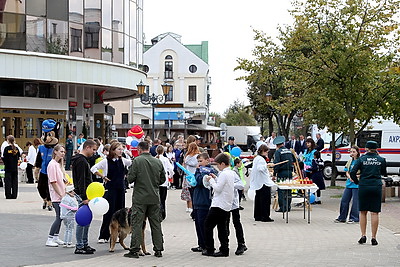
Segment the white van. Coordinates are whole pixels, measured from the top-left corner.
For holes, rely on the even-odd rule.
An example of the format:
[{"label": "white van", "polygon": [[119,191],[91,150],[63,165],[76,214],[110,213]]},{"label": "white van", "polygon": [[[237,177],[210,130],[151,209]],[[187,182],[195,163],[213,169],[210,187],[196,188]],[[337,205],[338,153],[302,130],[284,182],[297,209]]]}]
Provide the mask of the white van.
[{"label": "white van", "polygon": [[[400,126],[392,121],[388,120],[377,120],[372,121],[358,137],[356,141],[356,144],[360,149],[361,154],[365,153],[365,145],[367,141],[372,140],[378,142],[378,151],[381,156],[386,159],[387,167],[387,171],[389,175],[400,175]],[[346,163],[350,158],[349,148],[350,149],[349,135],[340,134],[335,143],[336,149],[336,166],[339,174],[344,173],[344,167]],[[332,175],[332,149],[326,148],[321,151],[321,157],[324,161],[325,165],[323,172],[323,174],[326,179],[330,179]]]}]

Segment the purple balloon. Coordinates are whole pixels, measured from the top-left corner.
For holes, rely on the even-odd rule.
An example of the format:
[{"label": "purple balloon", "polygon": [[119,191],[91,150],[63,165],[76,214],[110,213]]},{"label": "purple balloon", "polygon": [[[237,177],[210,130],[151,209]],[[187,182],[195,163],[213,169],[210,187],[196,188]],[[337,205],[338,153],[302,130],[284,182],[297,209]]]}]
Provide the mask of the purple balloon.
[{"label": "purple balloon", "polygon": [[92,220],[93,216],[91,211],[88,205],[82,205],[78,210],[75,217],[77,224],[81,226],[86,226],[90,224]]},{"label": "purple balloon", "polygon": [[139,143],[137,140],[133,140],[131,143],[132,148],[133,147],[137,147]]}]

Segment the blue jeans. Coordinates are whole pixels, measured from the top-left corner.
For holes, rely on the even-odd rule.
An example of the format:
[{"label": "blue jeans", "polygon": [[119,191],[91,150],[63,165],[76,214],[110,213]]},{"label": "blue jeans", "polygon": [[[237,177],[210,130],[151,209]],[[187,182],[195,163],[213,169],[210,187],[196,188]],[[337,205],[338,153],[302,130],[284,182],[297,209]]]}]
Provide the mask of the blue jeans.
[{"label": "blue jeans", "polygon": [[76,247],[77,249],[81,249],[88,245],[88,233],[90,225],[90,224],[86,226],[81,226],[78,224],[77,223],[76,232]]},{"label": "blue jeans", "polygon": [[71,218],[64,218],[63,220],[65,227],[64,243],[68,244],[71,243],[72,243],[72,236],[74,228],[75,223],[75,219],[73,217]]},{"label": "blue jeans", "polygon": [[358,188],[345,188],[341,201],[340,208],[340,214],[338,218],[339,221],[346,221],[348,215],[350,203],[350,202],[352,198],[352,205],[350,213],[349,220],[352,220],[356,222],[359,222],[359,217],[358,196]]}]

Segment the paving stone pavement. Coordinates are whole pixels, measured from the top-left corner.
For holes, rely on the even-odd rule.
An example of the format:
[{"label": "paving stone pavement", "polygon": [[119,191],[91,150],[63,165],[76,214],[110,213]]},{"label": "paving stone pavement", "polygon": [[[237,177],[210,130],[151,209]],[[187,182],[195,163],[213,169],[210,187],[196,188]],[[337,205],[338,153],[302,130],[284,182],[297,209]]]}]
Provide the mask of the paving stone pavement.
[{"label": "paving stone pavement", "polygon": [[[233,228],[231,224],[230,247],[230,256],[226,258],[215,258],[202,256],[198,253],[191,252],[190,248],[197,245],[194,223],[185,211],[185,202],[180,200],[180,190],[169,190],[167,202],[167,218],[162,224],[165,243],[165,250],[162,258],[148,256],[132,259],[122,257],[125,252],[117,243],[116,253],[108,253],[108,244],[96,244],[101,218],[95,218],[90,229],[90,245],[98,249],[94,255],[73,255],[74,249],[44,247],[48,232],[55,214],[41,208],[42,203],[36,189],[36,185],[21,183],[17,200],[5,200],[4,189],[0,187],[0,266],[63,266],[67,264],[89,267],[110,266],[124,266],[132,264],[136,266],[205,266],[209,265],[230,266],[262,266],[266,265],[281,266],[400,266],[400,237],[392,230],[384,225],[388,221],[391,226],[396,224],[396,216],[392,216],[390,220],[386,220],[389,216],[382,214],[377,239],[380,245],[373,247],[370,243],[370,225],[368,225],[368,240],[366,245],[357,245],[360,233],[358,224],[339,224],[332,222],[337,216],[340,199],[328,197],[340,193],[342,189],[330,189],[323,191],[324,204],[313,206],[310,225],[303,218],[303,210],[295,207],[290,214],[288,225],[282,218],[282,214],[271,211],[274,223],[255,223],[252,217],[254,203],[249,200],[242,203],[245,208],[241,213],[242,224],[244,228],[246,243],[249,249],[243,256],[235,256],[234,252],[237,246]],[[146,241],[147,249],[152,252],[150,232],[146,229]],[[127,205],[130,205],[132,190],[128,190],[126,195]],[[397,197],[390,205],[399,206],[400,201]],[[63,237],[63,225],[59,236]],[[215,234],[216,246],[218,241]],[[400,225],[399,219],[396,225]]]}]

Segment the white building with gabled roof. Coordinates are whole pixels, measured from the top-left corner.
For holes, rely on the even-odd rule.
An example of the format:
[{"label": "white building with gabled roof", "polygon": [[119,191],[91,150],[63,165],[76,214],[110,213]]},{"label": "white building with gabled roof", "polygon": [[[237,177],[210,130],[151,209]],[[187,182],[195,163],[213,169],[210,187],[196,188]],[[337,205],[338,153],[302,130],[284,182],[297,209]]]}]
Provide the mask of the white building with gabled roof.
[{"label": "white building with gabled roof", "polygon": [[[155,137],[164,140],[168,140],[181,133],[196,134],[205,137],[205,140],[212,140],[214,136],[209,136],[210,131],[218,131],[219,128],[207,125],[209,109],[211,80],[209,76],[208,53],[208,42],[204,40],[201,44],[193,45],[185,45],[181,43],[181,36],[173,33],[168,32],[151,39],[152,45],[145,45],[143,58],[144,66],[144,70],[147,74],[147,79],[142,83],[146,84],[146,93],[150,95],[153,93],[157,95],[162,95],[162,84],[167,83],[172,86],[165,104],[160,104],[155,107]],[[133,99],[131,106],[133,110],[131,114],[128,109],[118,109],[119,105],[112,104],[117,107],[115,120],[118,129],[123,129],[122,133],[127,130],[133,125],[137,124],[141,125],[147,135],[151,136],[152,126],[152,105],[142,105],[139,99]],[[121,124],[117,124],[120,118]]]}]

